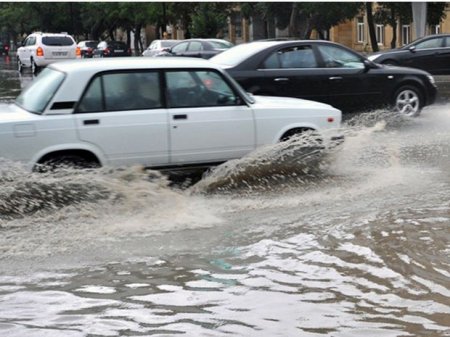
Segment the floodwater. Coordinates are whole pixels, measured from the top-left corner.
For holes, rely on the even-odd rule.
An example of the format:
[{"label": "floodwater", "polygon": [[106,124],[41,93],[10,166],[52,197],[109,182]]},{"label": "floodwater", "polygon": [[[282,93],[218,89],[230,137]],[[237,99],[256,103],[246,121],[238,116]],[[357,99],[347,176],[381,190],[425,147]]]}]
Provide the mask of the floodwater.
[{"label": "floodwater", "polygon": [[[145,172],[138,167],[115,170],[106,169],[84,173],[63,171],[55,175],[29,174],[17,163],[0,161],[0,336],[28,337],[55,336],[324,336],[334,337],[373,336],[450,336],[450,104],[441,103],[425,109],[420,117],[411,120],[381,111],[365,114],[346,121],[343,130],[347,138],[342,147],[323,154],[318,162],[287,160],[288,166],[281,159],[291,153],[282,147],[267,147],[242,159],[217,168],[195,184],[174,185],[158,172]],[[26,74],[20,78],[9,69],[0,71],[0,93],[6,102],[33,78]]]}]

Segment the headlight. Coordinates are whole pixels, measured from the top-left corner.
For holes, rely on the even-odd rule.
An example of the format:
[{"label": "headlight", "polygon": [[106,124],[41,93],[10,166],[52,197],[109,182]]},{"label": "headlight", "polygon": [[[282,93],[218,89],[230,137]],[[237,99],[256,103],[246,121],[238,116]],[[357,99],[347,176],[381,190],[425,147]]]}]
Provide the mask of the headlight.
[{"label": "headlight", "polygon": [[433,76],[429,75],[427,75],[428,80],[429,78],[430,83],[434,85],[435,84],[435,80]]}]

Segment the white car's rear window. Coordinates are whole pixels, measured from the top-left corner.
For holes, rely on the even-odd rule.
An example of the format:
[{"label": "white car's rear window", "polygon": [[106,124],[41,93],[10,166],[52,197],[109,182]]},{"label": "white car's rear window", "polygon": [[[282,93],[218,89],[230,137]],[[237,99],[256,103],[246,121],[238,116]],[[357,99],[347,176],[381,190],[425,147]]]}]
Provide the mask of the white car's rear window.
[{"label": "white car's rear window", "polygon": [[43,36],[42,38],[42,42],[44,45],[51,46],[70,46],[74,44],[74,40],[72,39],[68,36]]},{"label": "white car's rear window", "polygon": [[48,104],[65,78],[65,74],[50,68],[45,68],[39,75],[16,99],[15,103],[26,110],[38,114],[42,114]]}]

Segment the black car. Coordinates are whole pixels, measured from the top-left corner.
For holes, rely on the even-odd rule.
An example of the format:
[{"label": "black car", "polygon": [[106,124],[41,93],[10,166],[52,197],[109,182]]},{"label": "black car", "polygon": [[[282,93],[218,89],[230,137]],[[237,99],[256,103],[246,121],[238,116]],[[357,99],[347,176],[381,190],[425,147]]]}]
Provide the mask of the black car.
[{"label": "black car", "polygon": [[235,80],[248,91],[255,94],[304,98],[330,104],[344,112],[365,111],[380,107],[391,105],[398,111],[411,116],[419,115],[422,107],[434,103],[437,92],[433,77],[425,71],[403,67],[390,67],[377,64],[372,62],[353,50],[339,44],[322,40],[293,40],[289,41],[259,41],[238,45],[210,59],[210,61],[224,67]]},{"label": "black car", "polygon": [[234,46],[233,44],[225,40],[219,39],[190,39],[186,40],[183,40],[174,45],[169,49],[158,54],[155,56],[173,56],[196,57],[206,59],[208,59]]},{"label": "black car", "polygon": [[439,34],[428,36],[418,39],[411,43],[400,48],[387,51],[384,51],[370,55],[368,59],[378,63],[411,67],[422,69],[432,74],[441,75],[446,75],[450,74],[450,34]]},{"label": "black car", "polygon": [[87,41],[80,41],[77,45],[80,49],[81,57],[84,58],[92,58],[93,56],[93,52],[96,48],[99,42],[97,41],[89,40],[85,40]]},{"label": "black car", "polygon": [[93,53],[93,57],[112,57],[131,56],[131,50],[128,48],[126,43],[119,41],[101,41],[94,50]]}]

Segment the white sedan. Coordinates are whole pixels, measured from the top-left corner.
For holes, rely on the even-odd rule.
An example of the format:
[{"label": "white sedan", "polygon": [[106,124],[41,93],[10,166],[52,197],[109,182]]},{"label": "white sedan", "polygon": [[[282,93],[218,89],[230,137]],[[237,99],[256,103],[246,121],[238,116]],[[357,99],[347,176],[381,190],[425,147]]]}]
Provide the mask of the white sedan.
[{"label": "white sedan", "polygon": [[263,145],[276,143],[294,134],[313,129],[320,133],[325,130],[339,130],[342,112],[328,105],[301,99],[251,96],[243,91],[239,85],[218,67],[202,59],[179,58],[115,58],[111,59],[87,59],[51,64],[19,95],[14,104],[3,106],[0,111],[0,157],[27,163],[31,170],[43,165],[70,164],[83,167],[102,166],[126,166],[138,164],[151,168],[179,168],[185,166],[210,165],[241,157]]}]

